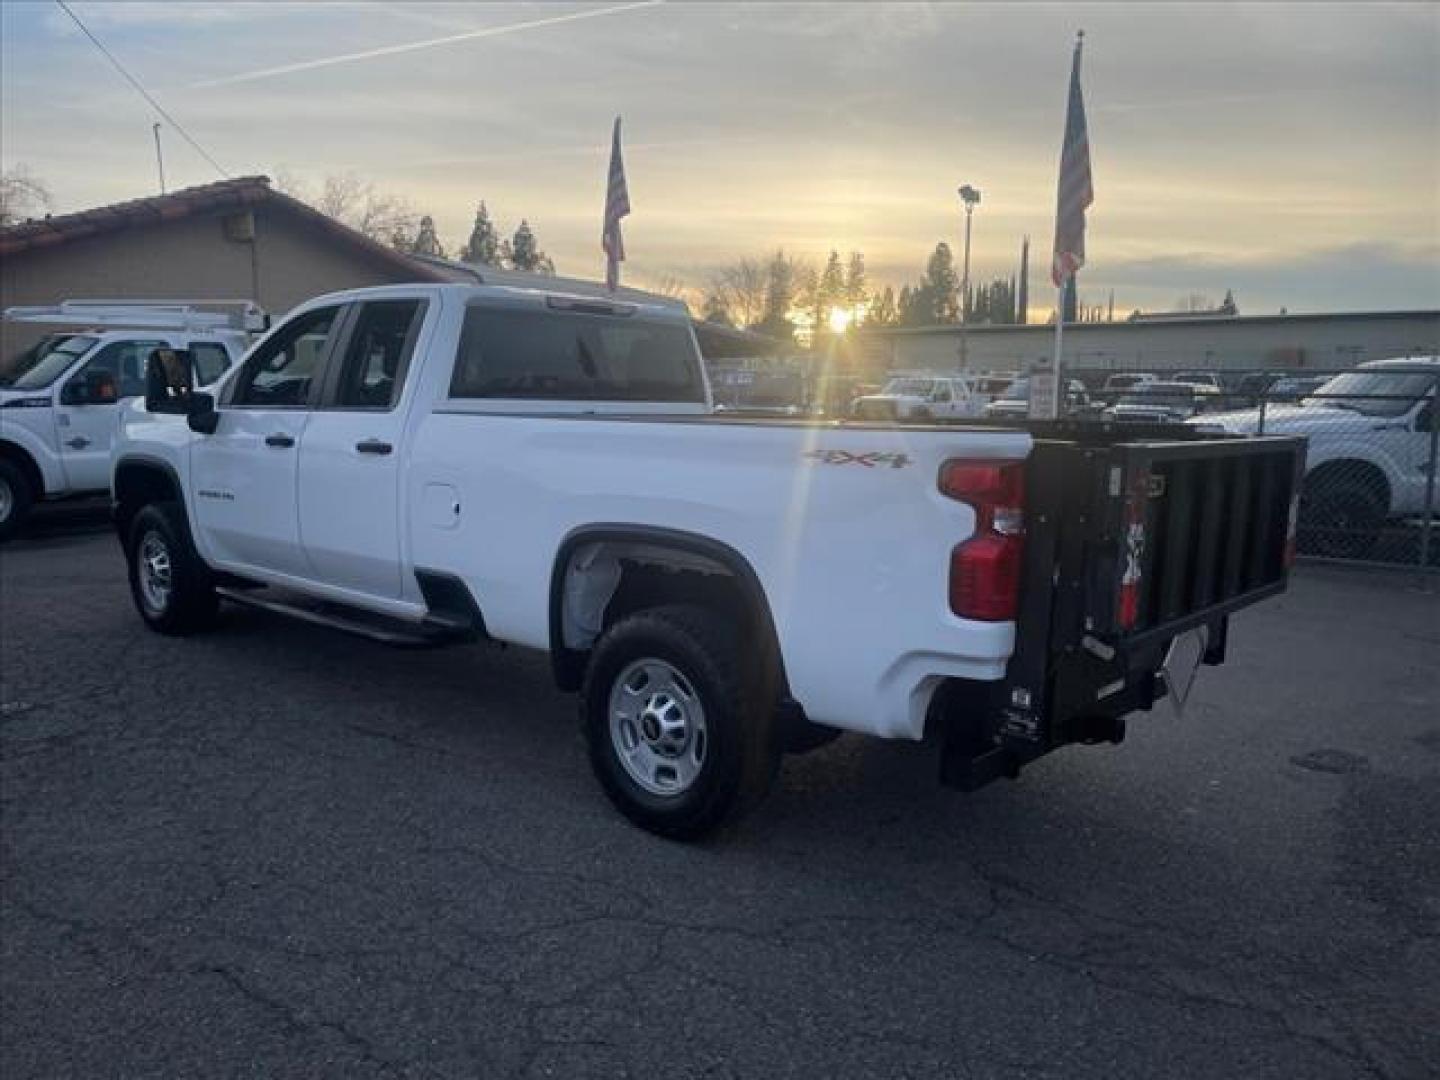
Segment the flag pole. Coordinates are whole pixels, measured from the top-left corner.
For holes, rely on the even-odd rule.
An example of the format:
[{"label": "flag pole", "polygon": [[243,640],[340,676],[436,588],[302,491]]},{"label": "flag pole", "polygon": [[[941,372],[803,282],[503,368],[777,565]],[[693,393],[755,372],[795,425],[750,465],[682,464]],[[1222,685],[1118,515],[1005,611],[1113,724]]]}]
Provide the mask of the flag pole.
[{"label": "flag pole", "polygon": [[1055,403],[1056,419],[1065,415],[1065,392],[1066,384],[1063,374],[1062,350],[1066,283],[1072,279],[1065,277],[1057,289],[1055,335],[1054,342],[1053,375],[1055,386]]}]

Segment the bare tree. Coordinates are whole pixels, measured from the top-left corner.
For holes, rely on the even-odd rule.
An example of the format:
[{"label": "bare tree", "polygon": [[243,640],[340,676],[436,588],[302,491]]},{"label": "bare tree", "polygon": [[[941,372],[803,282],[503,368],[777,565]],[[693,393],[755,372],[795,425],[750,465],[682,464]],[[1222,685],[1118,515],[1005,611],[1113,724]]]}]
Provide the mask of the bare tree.
[{"label": "bare tree", "polygon": [[377,242],[391,244],[397,236],[409,237],[412,243],[422,217],[409,201],[401,196],[377,190],[374,184],[363,180],[353,172],[326,175],[318,196],[312,197],[308,185],[301,179],[283,169],[278,169],[274,185],[276,189],[311,205],[322,213],[350,227]]},{"label": "bare tree", "polygon": [[748,327],[758,324],[764,317],[769,274],[765,259],[743,258],[734,263],[719,269],[710,276],[708,292],[713,295],[737,326]]},{"label": "bare tree", "polygon": [[0,227],[10,226],[48,210],[52,204],[52,198],[46,185],[32,175],[27,166],[20,164],[0,175]]}]

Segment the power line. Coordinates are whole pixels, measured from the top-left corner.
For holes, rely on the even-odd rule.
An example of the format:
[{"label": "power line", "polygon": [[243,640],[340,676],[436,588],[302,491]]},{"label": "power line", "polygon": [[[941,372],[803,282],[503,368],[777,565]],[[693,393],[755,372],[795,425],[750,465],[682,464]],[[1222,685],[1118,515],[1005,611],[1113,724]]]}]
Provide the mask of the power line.
[{"label": "power line", "polygon": [[173,129],[225,179],[230,179],[229,175],[174,117],[170,115],[146,89],[95,36],[63,0],[54,0],[57,4],[72,20],[82,32],[111,64]]}]

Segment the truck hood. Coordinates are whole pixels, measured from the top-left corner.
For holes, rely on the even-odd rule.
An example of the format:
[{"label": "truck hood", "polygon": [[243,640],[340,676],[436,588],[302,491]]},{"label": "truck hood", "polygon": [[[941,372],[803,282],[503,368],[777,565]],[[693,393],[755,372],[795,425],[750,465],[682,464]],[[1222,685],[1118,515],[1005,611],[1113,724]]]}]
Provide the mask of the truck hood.
[{"label": "truck hood", "polygon": [[[1398,418],[1370,417],[1345,409],[1325,407],[1271,406],[1265,410],[1264,429],[1265,434],[1322,435],[1330,433],[1351,435],[1355,433],[1390,429],[1403,422]],[[1186,421],[1193,426],[1236,434],[1256,434],[1260,426],[1260,412],[1257,408],[1221,413],[1206,414]]]}]

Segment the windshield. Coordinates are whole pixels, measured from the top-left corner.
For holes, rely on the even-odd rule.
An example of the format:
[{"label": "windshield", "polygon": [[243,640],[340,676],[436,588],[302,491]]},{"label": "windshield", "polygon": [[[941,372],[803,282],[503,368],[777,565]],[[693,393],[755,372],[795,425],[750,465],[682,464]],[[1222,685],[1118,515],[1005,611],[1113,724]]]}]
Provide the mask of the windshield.
[{"label": "windshield", "polygon": [[1433,386],[1440,375],[1424,372],[1372,369],[1344,373],[1323,384],[1310,396],[1301,401],[1303,406],[1347,409],[1366,416],[1383,417],[1396,417],[1404,414]]},{"label": "windshield", "polygon": [[929,397],[934,387],[934,380],[915,378],[896,378],[890,380],[885,386],[882,393],[887,395]]},{"label": "windshield", "polygon": [[74,335],[48,339],[20,361],[19,373],[8,384],[10,388],[22,390],[36,390],[48,387],[67,370],[75,361],[96,343],[97,338],[81,335]]}]

